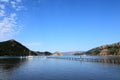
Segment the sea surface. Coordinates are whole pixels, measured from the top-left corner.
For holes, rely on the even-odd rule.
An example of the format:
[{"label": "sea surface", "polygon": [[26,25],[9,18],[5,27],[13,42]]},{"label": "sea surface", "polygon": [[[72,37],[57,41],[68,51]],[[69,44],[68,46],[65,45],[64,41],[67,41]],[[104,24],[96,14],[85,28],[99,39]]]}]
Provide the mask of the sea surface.
[{"label": "sea surface", "polygon": [[[44,56],[37,56],[35,57],[28,58],[24,57],[23,58],[19,57],[0,57],[0,80],[120,80],[120,64],[112,63],[106,63],[90,61],[85,61],[69,59],[64,59],[48,58]],[[96,56],[94,56],[92,57],[89,58],[106,58],[106,57]],[[80,58],[80,56],[70,56],[70,57],[74,58],[75,57]],[[60,56],[65,58],[69,57],[67,56]],[[107,57],[108,59],[112,58],[114,57]],[[89,56],[84,56],[84,58],[87,57]],[[120,57],[118,57],[116,58],[120,58]]]}]

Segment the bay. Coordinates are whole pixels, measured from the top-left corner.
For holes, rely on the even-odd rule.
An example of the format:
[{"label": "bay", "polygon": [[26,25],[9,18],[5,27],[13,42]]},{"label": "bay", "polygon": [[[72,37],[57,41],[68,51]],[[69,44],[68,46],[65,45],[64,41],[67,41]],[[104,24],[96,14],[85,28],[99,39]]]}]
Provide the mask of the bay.
[{"label": "bay", "polygon": [[[17,57],[0,57],[0,80],[120,80],[120,64],[106,63],[97,62],[87,61],[76,60],[64,59],[48,58],[44,56],[36,56],[31,58],[21,57],[23,58]],[[94,58],[106,58],[106,57],[98,56],[81,56],[85,58]],[[66,58],[70,57],[75,58],[80,58],[80,56],[62,56],[60,57]],[[113,58],[115,57],[107,57],[108,59]],[[116,57],[119,58],[120,58],[120,57]]]}]

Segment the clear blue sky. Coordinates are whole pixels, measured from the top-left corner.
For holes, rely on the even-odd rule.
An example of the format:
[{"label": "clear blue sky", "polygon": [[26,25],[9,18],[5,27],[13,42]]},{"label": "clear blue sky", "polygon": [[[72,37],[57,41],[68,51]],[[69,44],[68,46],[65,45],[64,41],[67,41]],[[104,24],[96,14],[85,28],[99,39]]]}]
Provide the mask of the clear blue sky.
[{"label": "clear blue sky", "polygon": [[25,9],[20,11],[14,11],[16,12],[18,21],[17,22],[18,25],[22,25],[22,29],[19,33],[12,37],[22,43],[26,46],[32,50],[43,51],[52,51],[50,52],[60,51],[64,52],[65,51],[85,51],[95,47],[107,44],[115,43],[120,41],[120,0],[22,0],[20,4],[24,6]]}]

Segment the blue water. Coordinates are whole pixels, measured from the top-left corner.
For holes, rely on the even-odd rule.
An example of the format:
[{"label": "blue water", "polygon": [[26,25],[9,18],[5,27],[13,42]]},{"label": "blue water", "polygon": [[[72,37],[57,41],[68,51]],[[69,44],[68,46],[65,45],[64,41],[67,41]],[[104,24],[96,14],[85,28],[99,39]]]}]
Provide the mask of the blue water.
[{"label": "blue water", "polygon": [[[37,56],[39,57],[28,58],[10,57],[0,57],[0,80],[120,80],[120,64],[113,64],[107,63],[93,62],[77,61],[73,60],[55,59],[43,57],[41,57]],[[75,56],[76,57],[81,57],[79,56]],[[73,56],[71,56],[71,57],[75,57]],[[97,57],[99,57],[98,55]],[[103,56],[102,58],[104,58]]]}]

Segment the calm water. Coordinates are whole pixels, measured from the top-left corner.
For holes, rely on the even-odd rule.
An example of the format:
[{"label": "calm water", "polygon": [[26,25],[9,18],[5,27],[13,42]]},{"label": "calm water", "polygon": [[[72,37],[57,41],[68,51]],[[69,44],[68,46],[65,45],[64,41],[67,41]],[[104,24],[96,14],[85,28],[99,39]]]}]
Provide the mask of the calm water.
[{"label": "calm water", "polygon": [[0,57],[0,80],[120,80],[120,65],[118,64],[103,63],[91,62],[77,61],[73,60],[55,59],[51,59],[44,57],[37,57],[29,58],[24,58],[10,57]]}]

